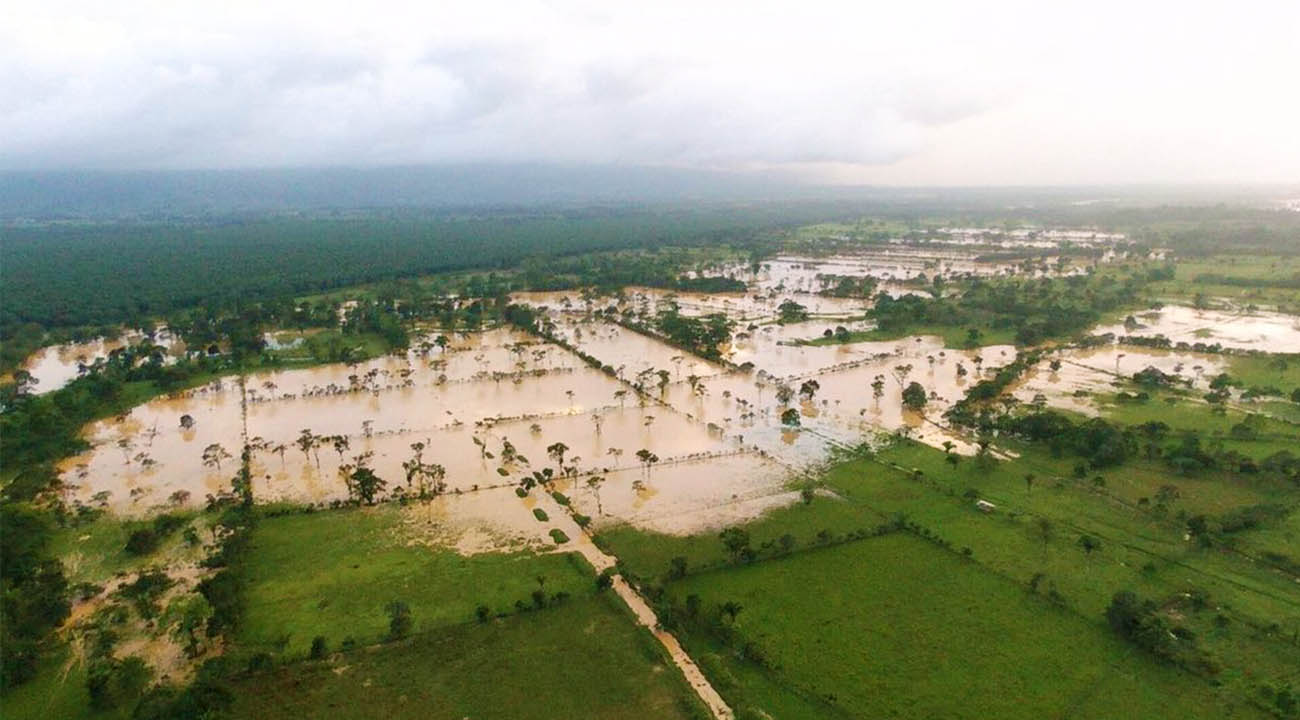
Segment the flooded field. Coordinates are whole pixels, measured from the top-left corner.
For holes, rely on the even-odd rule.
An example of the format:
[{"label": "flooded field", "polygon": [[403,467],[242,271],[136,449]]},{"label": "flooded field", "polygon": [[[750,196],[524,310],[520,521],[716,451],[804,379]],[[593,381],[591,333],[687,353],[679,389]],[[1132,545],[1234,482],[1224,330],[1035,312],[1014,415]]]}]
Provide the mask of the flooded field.
[{"label": "flooded field", "polygon": [[[959,253],[903,250],[849,258],[777,258],[750,278],[755,291],[744,294],[682,294],[636,287],[617,296],[585,297],[577,293],[520,293],[513,298],[545,309],[558,337],[613,370],[613,375],[593,369],[564,347],[507,328],[443,335],[434,330],[414,342],[410,352],[359,363],[260,372],[147,403],[120,417],[91,424],[84,433],[95,447],[61,466],[69,500],[129,515],[142,515],[160,507],[194,505],[228,491],[246,445],[256,501],[326,504],[350,498],[349,475],[361,464],[385,481],[375,500],[433,494],[433,500],[412,502],[407,513],[419,536],[471,550],[543,542],[532,511],[539,492],[520,498],[514,490],[526,477],[545,470],[597,524],[624,522],[667,532],[692,532],[745,518],[794,500],[789,478],[825,461],[833,448],[855,446],[878,433],[901,431],[930,444],[973,453],[970,444],[946,428],[941,415],[972,385],[1017,357],[1012,345],[955,351],[933,336],[821,346],[793,344],[841,326],[862,330],[865,300],[820,297],[821,276],[863,273],[890,279],[922,272],[1000,272]],[[731,365],[709,362],[594,315],[599,308],[653,314],[671,302],[692,313],[723,312],[738,322],[732,343],[722,354]],[[1171,354],[1095,350],[1068,358],[1059,372],[1036,368],[1016,392],[1028,402],[1040,394],[1073,398],[1073,390],[1096,386],[1115,372],[1131,374],[1151,363],[1170,372],[1194,360]],[[809,320],[785,325],[774,322],[779,303],[792,297],[815,313]],[[912,381],[921,384],[929,398],[920,410],[904,409],[901,392]],[[1207,375],[1219,366],[1197,357],[1197,366]]]},{"label": "flooded field", "polygon": [[1201,310],[1186,306],[1170,305],[1156,311],[1150,311],[1134,315],[1135,325],[1118,324],[1097,328],[1093,334],[1113,333],[1117,336],[1165,337],[1175,343],[1218,345],[1228,348],[1261,350],[1266,352],[1287,353],[1300,352],[1300,317],[1270,312],[1237,313],[1214,310]]},{"label": "flooded field", "polygon": [[[1093,394],[1114,392],[1119,384],[1123,384],[1135,374],[1149,367],[1183,378],[1191,383],[1190,387],[1203,391],[1207,390],[1211,379],[1228,368],[1224,358],[1212,354],[1183,352],[1125,346],[1107,346],[1097,348],[1061,350],[1042,359],[1010,387],[1011,395],[1021,402],[1034,403],[1091,415],[1098,415],[1098,408]],[[1051,369],[1052,359],[1061,361],[1058,370]]]},{"label": "flooded field", "polygon": [[[22,368],[28,372],[34,382],[30,392],[41,394],[60,389],[80,375],[83,367],[90,367],[98,360],[106,359],[112,351],[147,340],[145,335],[137,331],[131,331],[113,339],[99,338],[88,342],[68,343],[45,347],[34,353],[23,363]],[[152,342],[165,350],[169,358],[174,358],[185,353],[185,344],[163,329],[154,334]]]}]

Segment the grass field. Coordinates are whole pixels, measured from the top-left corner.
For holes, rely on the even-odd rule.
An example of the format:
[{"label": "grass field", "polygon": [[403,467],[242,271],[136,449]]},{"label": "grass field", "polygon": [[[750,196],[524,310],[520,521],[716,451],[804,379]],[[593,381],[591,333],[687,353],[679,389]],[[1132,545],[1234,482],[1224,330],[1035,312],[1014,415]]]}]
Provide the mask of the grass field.
[{"label": "grass field", "polygon": [[1286,365],[1285,369],[1279,369],[1274,363],[1278,356],[1274,355],[1265,356],[1232,356],[1229,361],[1228,375],[1243,382],[1247,386],[1276,387],[1288,393],[1295,388],[1300,388],[1300,355],[1285,355],[1281,356]]},{"label": "grass field", "polygon": [[[1291,280],[1300,272],[1300,259],[1293,257],[1278,257],[1262,255],[1232,255],[1178,260],[1174,280],[1153,283],[1149,290],[1155,296],[1168,299],[1190,300],[1200,293],[1209,298],[1227,298],[1240,305],[1252,303],[1262,306],[1279,306],[1285,308],[1300,308],[1300,290],[1285,287],[1269,286],[1270,282],[1278,283]],[[1256,287],[1196,281],[1202,275],[1218,275],[1247,280],[1259,281],[1260,285]]]},{"label": "grass field", "polygon": [[384,718],[388,720],[575,718],[705,718],[685,681],[662,655],[656,641],[617,607],[610,596],[588,596],[548,610],[526,613],[482,624],[463,625],[416,637],[407,641],[343,654],[328,662],[302,662],[241,680],[235,687],[234,717],[264,720],[328,717],[337,720]]},{"label": "grass field", "polygon": [[[902,331],[893,332],[876,329],[859,331],[850,331],[843,340],[833,337],[821,337],[807,340],[806,344],[815,346],[836,345],[857,342],[875,342],[896,340],[902,338],[918,336],[938,336],[943,338],[945,346],[951,348],[965,348],[968,340],[968,325],[914,325]],[[987,325],[977,327],[982,332],[978,342],[982,346],[1015,344],[1015,328],[997,328]]]},{"label": "grass field", "polygon": [[[1147,390],[1151,397],[1145,401],[1117,401],[1114,394],[1100,394],[1096,396],[1101,414],[1108,419],[1124,425],[1138,425],[1150,422],[1163,422],[1171,428],[1171,438],[1184,431],[1196,431],[1204,442],[1222,442],[1225,448],[1232,449],[1259,460],[1281,450],[1294,450],[1300,446],[1300,425],[1229,407],[1222,415],[1200,398],[1186,393]],[[1235,438],[1232,433],[1233,427],[1244,422],[1257,434],[1250,439]],[[1245,403],[1252,411],[1268,409]]]},{"label": "grass field", "polygon": [[744,606],[735,624],[744,638],[763,647],[778,677],[854,717],[1034,718],[1168,717],[1191,718],[1258,717],[1247,707],[1232,708],[1203,680],[1153,662],[1088,620],[1053,607],[1014,584],[922,539],[899,533],[693,577],[669,586],[674,595],[699,594],[706,607],[731,600]]},{"label": "grass field", "polygon": [[566,554],[492,553],[464,556],[450,549],[436,549],[408,542],[400,526],[400,508],[392,506],[277,516],[263,519],[256,528],[245,565],[247,609],[237,637],[240,645],[252,649],[304,655],[316,635],[325,636],[332,648],[349,636],[362,645],[377,641],[389,629],[385,606],[395,600],[409,605],[417,632],[472,621],[479,604],[485,604],[495,613],[513,612],[516,600],[531,604],[530,594],[539,588],[537,577],[545,577],[542,588],[548,596],[561,592],[586,595],[594,589],[593,574],[576,559]]},{"label": "grass field", "polygon": [[201,542],[192,546],[185,542],[183,527],[168,535],[151,554],[141,556],[133,555],[124,549],[132,530],[136,527],[148,525],[148,521],[136,522],[121,520],[109,515],[102,516],[89,523],[61,528],[52,537],[50,551],[62,560],[66,578],[74,585],[81,582],[102,583],[119,573],[132,572],[155,565],[177,565],[197,562],[205,555],[201,544],[212,540],[208,530],[211,519],[209,515],[193,511],[185,511],[175,513],[186,519],[189,526],[193,526]]},{"label": "grass field", "polygon": [[[1103,613],[1113,593],[1125,588],[1159,601],[1196,589],[1209,594],[1213,611],[1189,614],[1184,623],[1199,634],[1203,647],[1227,668],[1219,680],[1238,698],[1256,696],[1256,682],[1300,682],[1300,648],[1291,639],[1300,628],[1300,599],[1291,578],[1234,553],[1203,549],[1186,539],[1181,513],[1221,513],[1264,502],[1288,502],[1287,487],[1217,474],[1189,477],[1173,476],[1160,462],[1132,461],[1121,467],[1090,472],[1082,481],[1072,477],[1076,458],[1054,458],[1038,448],[1012,445],[1019,458],[983,468],[969,458],[952,468],[939,450],[903,440],[883,450],[877,461],[859,460],[833,466],[822,480],[840,499],[818,498],[811,503],[778,510],[745,526],[755,548],[788,532],[800,539],[789,563],[827,551],[815,548],[801,553],[824,527],[833,537],[858,528],[872,528],[898,514],[937,533],[956,549],[970,548],[975,563],[1013,586],[1024,588],[1035,574],[1043,573],[1042,592],[1055,588],[1066,608],[1104,632]],[[664,579],[672,556],[684,556],[692,578],[697,569],[722,565],[726,554],[716,531],[686,538],[643,533],[625,527],[603,531],[596,540],[618,555],[630,570],[656,582]],[[1282,549],[1293,532],[1265,527],[1241,538],[1254,550]],[[1178,486],[1182,495],[1165,513],[1143,508],[1137,503],[1171,482]],[[1086,556],[1077,543],[1084,533],[1100,540],[1102,549]],[[974,497],[995,502],[997,511],[987,514],[974,508]],[[806,586],[819,589],[840,584],[819,579]],[[1214,625],[1216,613],[1231,619],[1228,628]],[[1256,630],[1276,623],[1279,629],[1269,634]],[[724,578],[728,572],[705,572],[709,578]],[[1037,478],[1031,488],[1023,478],[1030,472]],[[1092,483],[1097,474],[1105,479],[1103,488]],[[964,614],[955,612],[950,621],[959,622]]]},{"label": "grass field", "polygon": [[130,718],[132,707],[124,707],[106,711],[95,711],[90,708],[84,665],[79,663],[68,664],[68,649],[64,646],[45,657],[35,677],[30,681],[18,686],[0,698],[0,717],[12,720],[116,720]]},{"label": "grass field", "polygon": [[[728,555],[716,532],[707,532],[689,536],[662,534],[621,525],[602,530],[594,539],[598,545],[620,558],[628,572],[648,580],[668,573],[673,557],[686,557],[690,570],[717,566],[727,561]],[[816,543],[818,533],[824,530],[840,534],[864,528],[871,529],[886,521],[887,517],[856,504],[819,496],[809,504],[800,503],[771,511],[745,526],[755,547],[778,541],[784,535],[790,534],[796,541],[796,548]]]}]

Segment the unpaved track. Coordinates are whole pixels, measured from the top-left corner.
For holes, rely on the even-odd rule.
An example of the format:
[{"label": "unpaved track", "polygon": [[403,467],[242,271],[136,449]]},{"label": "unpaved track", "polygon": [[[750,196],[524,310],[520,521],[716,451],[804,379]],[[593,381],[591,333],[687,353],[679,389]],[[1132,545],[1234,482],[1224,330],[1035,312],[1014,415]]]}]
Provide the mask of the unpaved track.
[{"label": "unpaved track", "polygon": [[[632,611],[639,623],[649,628],[662,645],[693,689],[717,720],[733,720],[734,713],[672,634],[660,627],[657,617],[649,605],[620,574],[614,574],[612,586],[615,592]],[[582,554],[593,566],[597,573],[616,567],[616,558],[605,553],[592,542],[590,536],[571,517],[569,508],[562,507],[549,494],[539,488],[536,494],[538,506],[542,506],[552,520],[545,524],[545,533],[552,527],[557,527],[572,539],[573,549]]]}]

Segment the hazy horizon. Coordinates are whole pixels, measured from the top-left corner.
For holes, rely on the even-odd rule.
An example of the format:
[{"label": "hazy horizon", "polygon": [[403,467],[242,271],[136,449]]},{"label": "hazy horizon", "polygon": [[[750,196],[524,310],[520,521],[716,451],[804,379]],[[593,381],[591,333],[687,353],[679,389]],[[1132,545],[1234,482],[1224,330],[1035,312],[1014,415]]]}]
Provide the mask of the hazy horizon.
[{"label": "hazy horizon", "polygon": [[103,6],[80,1],[19,5],[0,31],[0,171],[339,168],[534,164],[557,167],[718,171],[784,182],[885,187],[974,187],[1294,184],[1300,175],[1300,97],[1291,89],[1300,60],[1300,4],[1275,2],[1041,4],[1007,1],[978,5],[932,1],[900,7],[844,7],[837,3],[751,4],[482,3],[471,6],[234,3],[203,7],[136,1]]}]

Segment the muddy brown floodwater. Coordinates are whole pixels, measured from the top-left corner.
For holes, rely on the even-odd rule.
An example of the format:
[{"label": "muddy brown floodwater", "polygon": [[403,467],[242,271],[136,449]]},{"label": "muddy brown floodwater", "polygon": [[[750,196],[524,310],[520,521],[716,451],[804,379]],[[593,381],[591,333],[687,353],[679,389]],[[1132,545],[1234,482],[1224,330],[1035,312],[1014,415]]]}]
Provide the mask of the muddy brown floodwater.
[{"label": "muddy brown floodwater", "polygon": [[[564,463],[577,477],[559,482],[598,526],[624,522],[665,532],[690,533],[735,522],[796,500],[791,477],[825,461],[832,450],[898,430],[938,447],[952,442],[959,452],[974,452],[964,438],[946,428],[941,415],[974,383],[1017,357],[1010,345],[955,351],[933,336],[815,347],[793,343],[841,325],[862,330],[863,300],[817,297],[818,274],[998,271],[959,253],[901,251],[861,257],[779,258],[750,277],[757,291],[744,294],[688,294],[633,287],[620,297],[584,298],[578,293],[524,293],[514,299],[544,306],[565,340],[616,371],[613,377],[596,370],[562,347],[511,329],[422,335],[407,353],[370,361],[250,374],[242,386],[232,377],[177,397],[161,398],[85,429],[93,448],[61,465],[70,500],[137,516],[171,505],[199,505],[207,496],[229,491],[245,437],[250,442],[254,497],[260,502],[328,503],[349,497],[342,469],[363,461],[388,483],[384,495],[418,491],[419,475],[408,484],[406,467],[415,461],[442,467],[446,494],[405,510],[420,542],[442,542],[468,551],[542,542],[526,500],[515,497],[514,488],[527,474],[560,465],[547,449],[564,444]],[[697,358],[658,340],[593,317],[592,310],[610,306],[653,312],[669,300],[692,312],[723,312],[742,321],[725,357],[735,364],[753,364],[746,373]],[[829,316],[789,325],[775,324],[776,306],[790,296]],[[900,393],[909,382],[919,382],[931,397],[921,413],[903,409]],[[781,422],[788,409],[798,410],[798,427]],[[1076,362],[1110,363],[1101,352]]]},{"label": "muddy brown floodwater", "polygon": [[[1018,401],[1029,403],[1039,402],[1048,406],[1095,416],[1100,412],[1093,394],[1116,392],[1118,383],[1149,367],[1154,367],[1165,373],[1177,375],[1192,382],[1192,387],[1206,391],[1212,378],[1228,368],[1225,359],[1219,355],[1163,350],[1129,346],[1105,346],[1094,348],[1073,348],[1057,351],[1041,360],[1008,389]],[[1049,366],[1052,359],[1061,360],[1061,367],[1054,372]]]},{"label": "muddy brown floodwater", "polygon": [[1094,334],[1112,333],[1119,337],[1124,335],[1150,337],[1161,335],[1175,342],[1219,344],[1223,347],[1281,353],[1300,352],[1300,317],[1272,312],[1231,312],[1215,310],[1199,310],[1188,306],[1168,305],[1160,310],[1134,314],[1138,326],[1129,327],[1119,324],[1102,326],[1094,330]]}]

